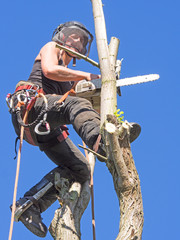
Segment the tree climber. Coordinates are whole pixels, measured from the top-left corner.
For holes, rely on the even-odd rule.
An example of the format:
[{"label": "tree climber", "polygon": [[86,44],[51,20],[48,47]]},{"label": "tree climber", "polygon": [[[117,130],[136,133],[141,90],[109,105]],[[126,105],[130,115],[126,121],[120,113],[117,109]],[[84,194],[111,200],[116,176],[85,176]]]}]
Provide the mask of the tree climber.
[{"label": "tree climber", "polygon": [[[78,81],[85,79],[89,81],[100,78],[100,75],[94,74],[87,72],[69,69],[68,65],[72,59],[75,62],[76,57],[69,53],[56,47],[56,43],[63,45],[75,51],[88,56],[93,38],[92,34],[80,22],[71,21],[60,25],[56,28],[53,34],[52,41],[43,46],[36,58],[30,75],[28,81],[21,81],[17,84],[15,93],[11,96],[12,110],[12,121],[16,132],[19,137],[20,133],[20,127],[21,123],[20,119],[24,113],[24,109],[22,105],[17,112],[16,108],[18,101],[24,101],[26,106],[37,92],[44,93],[47,100],[48,108],[44,121],[42,113],[46,106],[43,98],[37,98],[29,112],[26,124],[34,122],[40,118],[40,122],[36,126],[32,124],[25,128],[24,139],[31,144],[37,146],[58,166],[49,173],[37,184],[24,194],[24,197],[19,199],[16,203],[16,211],[29,200],[32,201],[33,204],[23,212],[19,219],[31,232],[40,237],[46,237],[47,229],[41,218],[41,213],[47,209],[50,205],[56,201],[57,197],[57,191],[54,184],[54,176],[56,172],[60,173],[60,176],[68,179],[70,183],[76,181],[83,183],[90,179],[90,168],[89,164],[81,152],[72,142],[67,135],[67,130],[65,124],[72,124],[75,130],[89,148],[93,149],[96,144],[99,135],[100,127],[100,116],[92,107],[90,102],[86,99],[68,95],[61,103],[59,102],[64,94],[72,89]],[[37,201],[33,196],[50,182],[52,182],[53,186]],[[132,130],[136,132],[131,136],[131,142],[140,134],[140,127],[135,124]],[[99,144],[98,153],[105,155]]]}]

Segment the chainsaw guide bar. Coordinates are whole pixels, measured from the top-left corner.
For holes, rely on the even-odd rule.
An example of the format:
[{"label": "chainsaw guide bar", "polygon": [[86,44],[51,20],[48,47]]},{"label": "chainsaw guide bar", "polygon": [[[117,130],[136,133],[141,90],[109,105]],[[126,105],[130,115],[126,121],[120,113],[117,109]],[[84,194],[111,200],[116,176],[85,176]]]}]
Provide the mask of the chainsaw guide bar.
[{"label": "chainsaw guide bar", "polygon": [[[78,82],[75,88],[76,96],[80,97],[85,98],[91,102],[93,106],[94,109],[99,112],[100,110],[100,102],[101,84],[101,79],[97,79],[96,80],[88,81],[86,80],[82,80]],[[116,84],[118,90],[119,87],[137,84],[154,81],[159,79],[161,77],[157,74],[151,74],[147,75],[139,76],[128,78],[120,79],[116,80]]]}]

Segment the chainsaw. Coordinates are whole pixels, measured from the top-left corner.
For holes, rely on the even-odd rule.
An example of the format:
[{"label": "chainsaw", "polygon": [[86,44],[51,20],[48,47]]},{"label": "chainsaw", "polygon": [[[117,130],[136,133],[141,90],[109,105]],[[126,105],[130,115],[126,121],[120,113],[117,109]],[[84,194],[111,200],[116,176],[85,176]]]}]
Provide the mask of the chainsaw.
[{"label": "chainsaw", "polygon": [[[78,82],[75,88],[76,96],[80,97],[85,98],[91,102],[94,109],[99,112],[100,110],[100,104],[101,84],[101,79],[98,79],[90,81],[84,80],[82,80]],[[148,74],[150,75],[146,75],[133,77],[121,79],[116,80],[117,93],[120,95],[120,87],[125,86],[137,84],[158,80],[161,77],[157,74]]]}]

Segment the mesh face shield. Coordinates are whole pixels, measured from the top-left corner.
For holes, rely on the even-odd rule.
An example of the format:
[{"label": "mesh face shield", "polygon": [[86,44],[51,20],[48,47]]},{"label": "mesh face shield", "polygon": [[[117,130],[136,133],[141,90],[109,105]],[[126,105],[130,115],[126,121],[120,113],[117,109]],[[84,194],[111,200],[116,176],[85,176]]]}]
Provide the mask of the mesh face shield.
[{"label": "mesh face shield", "polygon": [[80,23],[78,22],[67,22],[67,23],[59,25],[55,30],[53,33],[52,40],[64,45],[65,46],[73,48],[78,52],[84,55],[89,56],[90,49],[93,38],[92,34]]}]

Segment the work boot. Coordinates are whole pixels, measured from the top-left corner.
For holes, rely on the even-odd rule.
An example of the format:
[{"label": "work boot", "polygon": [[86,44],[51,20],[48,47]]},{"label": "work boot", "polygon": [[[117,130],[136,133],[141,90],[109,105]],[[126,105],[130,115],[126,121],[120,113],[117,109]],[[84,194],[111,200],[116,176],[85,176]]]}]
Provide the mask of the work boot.
[{"label": "work boot", "polygon": [[[31,206],[20,216],[19,221],[20,221],[24,224],[26,228],[30,230],[31,232],[40,237],[45,237],[47,233],[47,229],[46,225],[42,222],[41,214],[40,213],[40,209],[36,206],[34,204]],[[18,207],[22,206],[28,199],[24,197],[24,198],[19,199],[16,203],[16,212],[18,209]]]},{"label": "work boot", "polygon": [[130,123],[132,126],[132,128],[130,128],[130,143],[131,143],[135,140],[137,139],[140,134],[141,130],[141,126],[139,124],[135,123]]},{"label": "work boot", "polygon": [[[71,174],[71,171],[66,168],[58,167],[54,169],[44,177],[43,177],[41,181],[24,194],[24,197],[19,199],[16,203],[15,217],[18,210],[18,207],[22,206],[27,200],[30,200],[33,204],[23,212],[22,210],[22,215],[20,215],[19,219],[27,228],[29,230],[36,235],[40,237],[45,237],[47,233],[47,229],[46,225],[42,222],[41,213],[43,212],[54,203],[57,199],[58,192],[54,185],[54,184],[55,173],[59,173],[61,178],[67,178],[70,184],[75,180]],[[51,182],[53,185],[50,187],[48,191],[44,192],[44,194],[40,199],[36,200],[33,196],[37,193],[38,193]]]},{"label": "work boot", "polygon": [[[96,141],[96,142],[93,147],[93,150],[96,152],[103,157],[100,157],[101,156],[97,156],[98,160],[102,162],[105,162],[105,160],[106,159],[102,158],[105,157],[106,157],[106,151],[103,141],[101,137],[101,135],[99,135]],[[130,123],[132,127],[130,129],[130,143],[131,143],[135,140],[136,140],[139,135],[140,135],[141,129],[140,125],[136,123]]]}]

